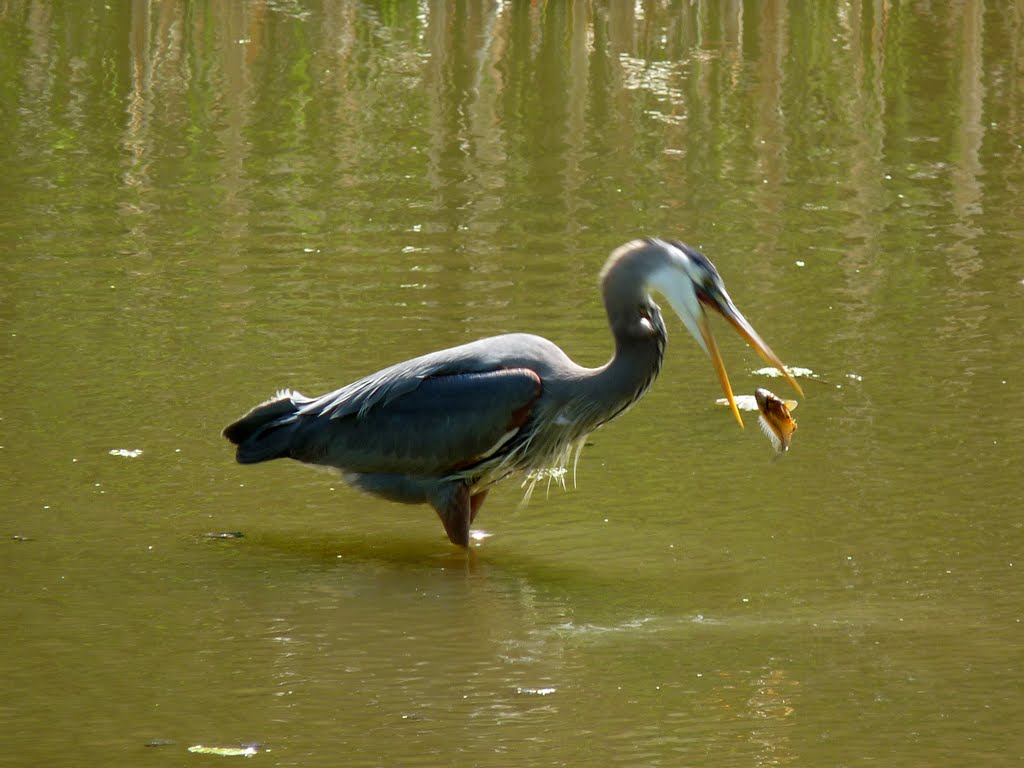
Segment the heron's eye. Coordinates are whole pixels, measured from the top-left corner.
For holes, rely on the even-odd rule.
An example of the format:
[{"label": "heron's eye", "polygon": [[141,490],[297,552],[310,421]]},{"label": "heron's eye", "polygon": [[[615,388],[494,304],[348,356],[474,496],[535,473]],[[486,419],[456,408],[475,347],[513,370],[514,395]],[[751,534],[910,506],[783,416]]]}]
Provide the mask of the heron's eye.
[{"label": "heron's eye", "polygon": [[714,279],[710,276],[706,276],[702,281],[697,290],[698,298],[703,301],[710,301],[718,293]]}]

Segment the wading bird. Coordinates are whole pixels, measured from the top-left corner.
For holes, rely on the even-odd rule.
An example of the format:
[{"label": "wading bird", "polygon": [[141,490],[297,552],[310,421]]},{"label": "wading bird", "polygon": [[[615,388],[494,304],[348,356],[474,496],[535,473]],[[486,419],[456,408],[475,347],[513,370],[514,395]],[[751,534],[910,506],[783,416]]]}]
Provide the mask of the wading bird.
[{"label": "wading bird", "polygon": [[468,547],[470,528],[492,484],[516,472],[536,473],[564,467],[574,452],[576,459],[588,434],[628,409],[647,391],[662,367],[667,335],[662,315],[649,292],[662,294],[711,361],[737,421],[743,425],[704,307],[718,311],[766,361],[779,369],[798,392],[801,388],[732,302],[715,267],[702,253],[679,242],[651,238],[629,242],[612,252],[599,279],[615,349],[609,363],[593,369],[577,365],[555,344],[540,336],[518,333],[491,337],[401,362],[315,399],[285,389],[223,430],[224,436],[237,446],[237,462],[247,464],[281,458],[338,468],[349,485],[400,503],[429,503],[437,512],[452,543]]}]

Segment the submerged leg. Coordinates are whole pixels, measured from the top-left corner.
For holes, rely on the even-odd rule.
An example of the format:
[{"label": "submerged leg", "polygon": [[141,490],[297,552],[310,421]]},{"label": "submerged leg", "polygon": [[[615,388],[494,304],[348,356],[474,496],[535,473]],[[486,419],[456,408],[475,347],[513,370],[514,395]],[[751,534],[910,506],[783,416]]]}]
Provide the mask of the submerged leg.
[{"label": "submerged leg", "polygon": [[468,485],[463,482],[455,482],[442,487],[431,500],[432,505],[438,513],[447,534],[452,543],[464,547],[469,547],[469,533],[473,512],[471,506],[471,499]]},{"label": "submerged leg", "polygon": [[486,498],[489,489],[485,489],[471,496],[470,501],[470,524],[472,525],[479,510]]}]

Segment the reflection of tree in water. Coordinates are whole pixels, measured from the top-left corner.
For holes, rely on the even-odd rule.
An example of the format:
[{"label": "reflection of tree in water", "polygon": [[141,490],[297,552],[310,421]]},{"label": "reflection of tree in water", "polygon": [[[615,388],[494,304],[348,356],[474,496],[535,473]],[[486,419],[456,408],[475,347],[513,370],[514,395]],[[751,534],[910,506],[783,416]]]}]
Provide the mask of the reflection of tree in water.
[{"label": "reflection of tree in water", "polygon": [[795,723],[796,701],[800,682],[791,678],[786,669],[776,665],[773,659],[767,665],[759,669],[743,672],[723,671],[712,677],[711,686],[703,696],[703,708],[715,712],[719,730],[737,738],[725,738],[720,743],[709,747],[709,755],[717,760],[728,755],[750,757],[757,766],[784,765],[799,759],[798,747],[791,743],[790,731]]},{"label": "reflection of tree in water", "polygon": [[799,683],[789,678],[785,669],[767,665],[752,682],[754,690],[747,702],[749,714],[764,721],[751,727],[750,741],[760,747],[754,763],[759,766],[783,765],[797,759],[798,755],[794,754],[787,731],[793,726],[789,718],[795,713],[794,694]]},{"label": "reflection of tree in water", "polygon": [[[713,220],[716,208],[753,204],[764,212],[751,243],[768,254],[779,245],[784,231],[819,205],[841,204],[853,214],[849,235],[862,250],[878,235],[869,226],[888,199],[882,159],[892,141],[889,113],[901,111],[902,90],[913,87],[914,71],[894,53],[902,40],[932,30],[942,40],[955,20],[893,15],[870,5],[789,10],[772,2],[752,13],[744,4],[451,2],[414,4],[313,3],[300,11],[289,4],[252,2],[198,6],[134,4],[119,25],[101,22],[67,41],[54,34],[77,14],[77,4],[12,3],[9,17],[22,19],[31,44],[24,98],[59,99],[52,62],[71,69],[92,98],[65,116],[73,125],[105,102],[124,117],[127,187],[146,187],[170,131],[180,136],[178,164],[161,174],[189,174],[191,163],[219,163],[231,188],[229,213],[244,217],[244,197],[261,194],[251,182],[261,172],[275,175],[275,196],[301,226],[365,224],[378,188],[370,174],[430,206],[448,226],[517,238],[554,227],[578,236],[612,216],[629,232],[675,220],[672,210],[697,205]],[[963,93],[955,198],[961,210],[978,209],[977,161],[989,58],[980,6],[971,3],[970,24],[956,30],[963,75],[946,85]],[[856,201],[828,187],[792,191],[800,197],[780,206],[787,179],[836,160],[858,180]],[[309,190],[327,180],[337,193],[323,219],[308,212]],[[835,137],[832,145],[808,144],[821,139],[800,126],[825,124]],[[112,42],[126,43],[132,55],[123,63],[108,58]],[[1021,136],[1021,115],[1005,115],[1011,131]],[[869,290],[861,272],[849,288]],[[631,189],[630,199],[615,200],[615,189]],[[748,199],[736,199],[736,190],[749,185]],[[750,152],[722,152],[723,147],[748,147]],[[997,40],[1003,46],[1020,45],[1013,37]]]},{"label": "reflection of tree in water", "polygon": [[[809,266],[834,271],[830,300],[843,304],[846,320],[830,330],[844,372],[878,368],[884,348],[873,336],[882,306],[924,295],[907,287],[932,280],[937,266],[950,287],[937,300],[906,307],[935,329],[943,346],[964,338],[983,339],[991,317],[975,279],[984,268],[981,216],[999,216],[1009,231],[1024,214],[1019,202],[986,204],[986,191],[1005,188],[1024,162],[1018,150],[991,164],[985,154],[1024,143],[1021,64],[1020,9],[1013,4],[999,20],[972,1],[958,14],[860,3],[791,8],[784,4],[454,2],[130,4],[118,14],[75,3],[20,0],[5,5],[4,41],[12,69],[1,94],[11,147],[35,146],[39,173],[57,189],[23,188],[12,204],[55,217],[47,231],[80,237],[71,195],[118,165],[120,182],[103,191],[124,252],[138,256],[136,267],[163,281],[165,269],[151,255],[176,240],[183,217],[193,243],[220,242],[223,278],[248,288],[238,262],[267,261],[296,295],[313,291],[325,268],[344,278],[366,260],[406,254],[398,269],[446,258],[449,268],[482,276],[476,281],[445,280],[441,294],[421,280],[403,310],[433,317],[441,304],[470,306],[506,286],[485,276],[500,267],[558,257],[558,278],[590,285],[598,257],[627,236],[645,232],[695,234],[713,255],[726,237],[731,250],[757,254],[748,267],[765,301],[787,301],[790,283],[778,260],[796,251]],[[890,254],[919,252],[938,230],[956,238],[937,258],[910,259],[895,269]],[[967,371],[992,350],[979,344],[953,364]],[[572,315],[593,307],[593,294],[570,293]],[[859,424],[865,410],[852,402],[840,419]],[[267,253],[243,252],[241,244],[257,234]],[[868,440],[867,431],[842,429],[846,440]],[[111,125],[120,125],[120,142],[103,142]]]}]

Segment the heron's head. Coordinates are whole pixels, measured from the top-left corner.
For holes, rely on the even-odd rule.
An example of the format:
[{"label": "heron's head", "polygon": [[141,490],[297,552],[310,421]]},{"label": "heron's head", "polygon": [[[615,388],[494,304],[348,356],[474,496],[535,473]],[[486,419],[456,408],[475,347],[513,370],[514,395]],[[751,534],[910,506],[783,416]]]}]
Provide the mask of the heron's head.
[{"label": "heron's head", "polygon": [[781,361],[748,322],[732,301],[714,265],[700,252],[680,242],[649,239],[646,244],[663,254],[652,267],[648,277],[648,286],[663,295],[700,346],[710,357],[732,411],[742,428],[743,422],[736,404],[723,362],[709,324],[706,309],[711,309],[723,316],[763,359],[778,369],[801,396],[803,391]]}]

